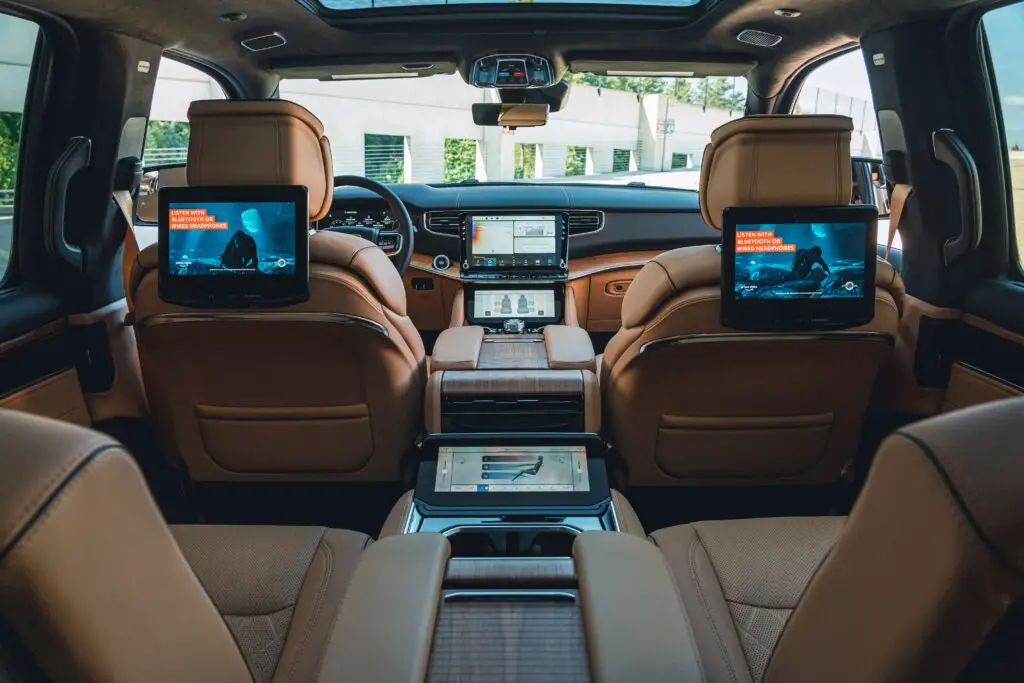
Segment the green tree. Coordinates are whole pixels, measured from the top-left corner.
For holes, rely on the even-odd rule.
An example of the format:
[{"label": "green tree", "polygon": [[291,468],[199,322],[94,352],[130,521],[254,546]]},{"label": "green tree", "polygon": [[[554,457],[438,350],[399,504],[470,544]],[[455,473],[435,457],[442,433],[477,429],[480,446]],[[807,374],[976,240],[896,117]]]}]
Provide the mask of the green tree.
[{"label": "green tree", "polygon": [[[190,126],[189,122],[158,120],[150,120],[147,129],[143,155],[149,158],[150,163],[168,163],[183,162],[186,156],[185,149],[189,146]],[[176,150],[169,153],[165,150]]]},{"label": "green tree", "polygon": [[19,160],[19,149],[22,119],[22,114],[18,112],[2,112],[0,116],[0,190],[11,190],[15,188],[16,178]]},{"label": "green tree", "polygon": [[404,141],[402,136],[371,134],[364,134],[364,173],[366,177],[383,183],[401,183],[404,179]]},{"label": "green tree", "polygon": [[536,177],[536,152],[537,148],[535,144],[516,143],[514,147],[514,179],[531,179]]},{"label": "green tree", "polygon": [[445,183],[456,183],[476,178],[476,163],[477,141],[470,139],[445,139],[444,146],[444,172],[443,179]]},{"label": "green tree", "polygon": [[565,176],[582,176],[586,174],[586,162],[587,148],[582,146],[573,146],[571,145],[567,147]]},{"label": "green tree", "polygon": [[732,78],[720,77],[691,78],[625,77],[611,77],[585,73],[571,73],[566,78],[569,82],[622,91],[634,92],[640,94],[667,94],[681,102],[739,112],[745,108],[746,95],[735,88]]}]

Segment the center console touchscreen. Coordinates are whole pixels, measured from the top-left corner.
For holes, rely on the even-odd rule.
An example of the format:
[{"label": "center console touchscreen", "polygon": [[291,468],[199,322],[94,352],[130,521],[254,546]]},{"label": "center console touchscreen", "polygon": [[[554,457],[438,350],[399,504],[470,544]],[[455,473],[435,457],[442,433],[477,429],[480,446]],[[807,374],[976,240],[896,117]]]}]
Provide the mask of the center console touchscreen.
[{"label": "center console touchscreen", "polygon": [[305,187],[170,187],[159,192],[159,295],[164,301],[202,308],[225,308],[277,306],[308,300],[308,261],[307,192]]},{"label": "center console touchscreen", "polygon": [[438,451],[438,461],[434,492],[569,492],[590,490],[585,446],[580,445],[538,447],[520,446],[441,446]]},{"label": "center console touchscreen", "polygon": [[466,215],[462,228],[462,277],[479,278],[545,276],[555,278],[567,275],[568,242],[565,235],[563,214],[490,213]]}]

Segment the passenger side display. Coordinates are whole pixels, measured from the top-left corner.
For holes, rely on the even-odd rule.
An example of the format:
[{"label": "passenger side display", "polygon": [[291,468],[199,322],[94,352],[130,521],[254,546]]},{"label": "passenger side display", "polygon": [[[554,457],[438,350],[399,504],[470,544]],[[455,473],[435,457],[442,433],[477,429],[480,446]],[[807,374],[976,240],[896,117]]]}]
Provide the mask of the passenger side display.
[{"label": "passenger side display", "polygon": [[297,187],[251,188],[187,188],[165,188],[161,193],[160,234],[160,296],[167,301],[215,308],[293,303],[308,298],[308,237],[306,219],[306,189]]},{"label": "passenger side display", "polygon": [[723,324],[740,329],[809,329],[852,326],[870,320],[873,314],[875,262],[875,239],[877,215],[873,207],[843,207],[819,209],[743,208],[728,208],[725,213],[726,227],[723,248]]}]

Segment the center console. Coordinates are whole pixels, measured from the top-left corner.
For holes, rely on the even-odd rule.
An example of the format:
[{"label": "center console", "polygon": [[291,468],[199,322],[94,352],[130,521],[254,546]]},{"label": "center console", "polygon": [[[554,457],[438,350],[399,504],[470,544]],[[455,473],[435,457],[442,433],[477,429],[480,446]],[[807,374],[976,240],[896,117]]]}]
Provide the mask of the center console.
[{"label": "center console", "polygon": [[563,323],[564,317],[565,285],[568,275],[568,237],[565,214],[503,211],[466,215],[460,228],[461,252],[461,275],[464,293],[464,318],[469,324],[483,327],[487,333],[506,333],[517,334],[541,331],[546,325]]}]

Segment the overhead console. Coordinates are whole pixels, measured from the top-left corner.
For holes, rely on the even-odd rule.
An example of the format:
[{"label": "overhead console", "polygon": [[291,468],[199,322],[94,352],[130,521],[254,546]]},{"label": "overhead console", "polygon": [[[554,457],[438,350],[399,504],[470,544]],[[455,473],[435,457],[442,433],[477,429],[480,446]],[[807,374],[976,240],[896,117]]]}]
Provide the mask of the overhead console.
[{"label": "overhead console", "polygon": [[511,55],[493,55],[480,58],[473,62],[470,72],[470,85],[482,88],[521,88],[525,89],[550,87],[556,82],[555,71],[548,59],[536,55],[515,54]]}]

